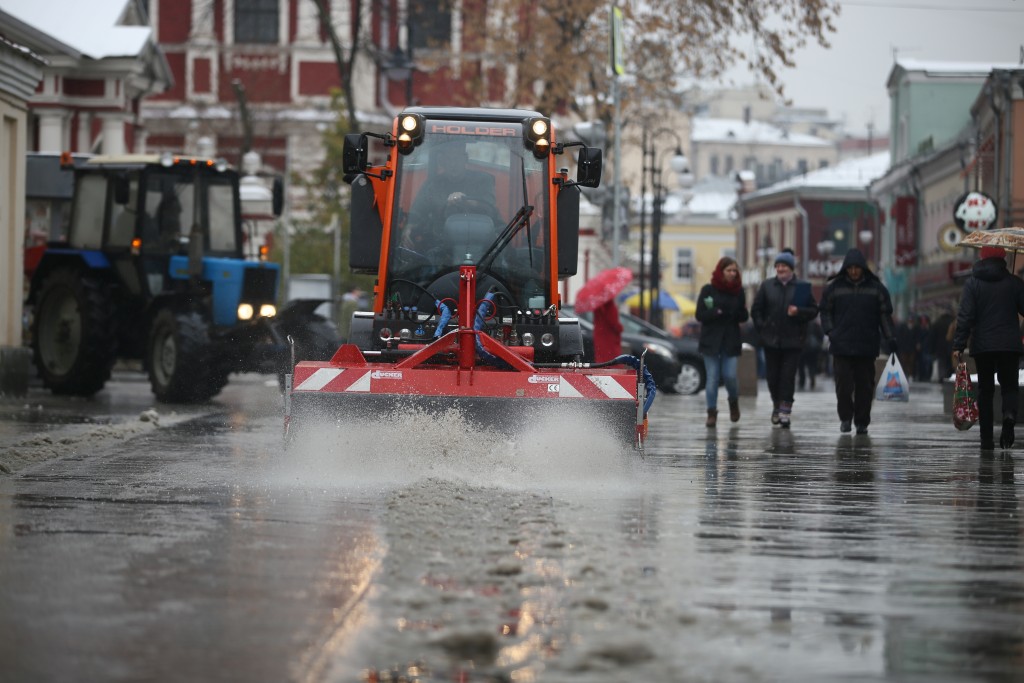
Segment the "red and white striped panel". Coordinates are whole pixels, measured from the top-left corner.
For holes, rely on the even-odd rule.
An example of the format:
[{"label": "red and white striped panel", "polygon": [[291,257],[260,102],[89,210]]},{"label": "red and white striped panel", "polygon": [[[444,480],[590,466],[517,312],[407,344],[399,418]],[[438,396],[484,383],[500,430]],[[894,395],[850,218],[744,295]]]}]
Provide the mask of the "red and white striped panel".
[{"label": "red and white striped panel", "polygon": [[562,375],[560,378],[558,394],[560,398],[597,398],[620,399],[635,399],[636,395],[623,385],[613,376],[599,375]]},{"label": "red and white striped panel", "polygon": [[370,371],[365,369],[357,370],[347,370],[343,368],[328,367],[317,369],[294,387],[292,391],[331,392],[370,392]]}]

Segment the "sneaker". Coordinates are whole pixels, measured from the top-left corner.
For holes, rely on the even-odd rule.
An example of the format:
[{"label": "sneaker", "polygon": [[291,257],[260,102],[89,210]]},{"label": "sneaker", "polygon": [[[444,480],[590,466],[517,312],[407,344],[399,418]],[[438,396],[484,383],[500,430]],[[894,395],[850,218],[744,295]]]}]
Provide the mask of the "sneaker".
[{"label": "sneaker", "polygon": [[774,409],[771,414],[771,425],[780,425],[780,418],[778,409]]},{"label": "sneaker", "polygon": [[779,422],[779,426],[784,429],[789,429],[791,425],[790,415],[787,413],[782,413],[778,416]]},{"label": "sneaker", "polygon": [[856,434],[860,435],[864,435],[868,434],[868,427],[866,426],[857,426],[856,430]]},{"label": "sneaker", "polygon": [[848,433],[851,431],[852,425],[850,420],[842,420],[840,426],[840,431],[843,433]]}]

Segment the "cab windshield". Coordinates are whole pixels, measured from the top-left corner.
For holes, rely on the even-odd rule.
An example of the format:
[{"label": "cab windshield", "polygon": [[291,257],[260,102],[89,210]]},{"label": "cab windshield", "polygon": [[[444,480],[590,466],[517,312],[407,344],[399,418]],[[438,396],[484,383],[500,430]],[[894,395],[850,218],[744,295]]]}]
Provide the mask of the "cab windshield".
[{"label": "cab windshield", "polygon": [[[231,178],[227,174],[187,173],[151,169],[145,176],[143,206],[144,214],[142,241],[150,251],[182,252],[186,251],[193,224],[197,220],[205,241],[203,250],[212,255],[235,256],[240,248],[237,237],[235,191]],[[195,202],[198,181],[199,207]]]},{"label": "cab windshield", "polygon": [[[407,281],[425,287],[467,263],[475,264],[505,287],[518,308],[537,307],[549,303],[542,300],[547,289],[546,267],[550,247],[544,226],[548,212],[547,159],[538,159],[525,146],[520,123],[482,124],[478,122],[445,121],[444,132],[431,132],[432,121],[422,142],[411,153],[399,156],[389,269],[392,282]],[[524,216],[507,234],[508,244],[501,249],[499,237],[515,218]]]}]

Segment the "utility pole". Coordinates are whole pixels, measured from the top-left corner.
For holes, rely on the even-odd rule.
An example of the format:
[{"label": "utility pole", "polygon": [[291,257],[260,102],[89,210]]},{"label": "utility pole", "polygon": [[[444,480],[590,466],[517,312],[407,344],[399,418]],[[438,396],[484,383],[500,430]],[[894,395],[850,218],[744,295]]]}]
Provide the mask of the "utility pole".
[{"label": "utility pole", "polygon": [[621,145],[622,126],[621,121],[621,107],[618,78],[624,71],[622,56],[622,34],[621,30],[622,12],[613,2],[611,6],[611,77],[613,108],[614,155],[613,178],[613,215],[612,220],[613,242],[613,266],[620,266],[620,223]]}]

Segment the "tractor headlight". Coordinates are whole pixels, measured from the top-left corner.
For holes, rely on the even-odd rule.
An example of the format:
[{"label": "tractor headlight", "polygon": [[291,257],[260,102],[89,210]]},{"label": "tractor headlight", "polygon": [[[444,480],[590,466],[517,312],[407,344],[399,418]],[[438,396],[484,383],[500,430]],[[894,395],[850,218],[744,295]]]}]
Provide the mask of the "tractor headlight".
[{"label": "tractor headlight", "polygon": [[540,117],[526,119],[524,127],[525,142],[527,147],[532,149],[536,157],[543,158],[549,154],[551,147],[551,129],[549,119]]},{"label": "tractor headlight", "polygon": [[650,342],[644,343],[644,348],[650,353],[656,354],[670,359],[674,359],[674,352],[667,346],[661,344]]},{"label": "tractor headlight", "polygon": [[546,348],[548,348],[554,345],[554,335],[551,333],[544,333],[541,337],[541,345]]},{"label": "tractor headlight", "polygon": [[252,305],[248,303],[242,303],[238,306],[237,313],[239,320],[251,320],[254,314],[254,309]]},{"label": "tractor headlight", "polygon": [[422,141],[425,125],[425,121],[424,117],[418,114],[403,114],[399,116],[398,127],[398,135],[397,139],[399,152],[408,153]]},{"label": "tractor headlight", "polygon": [[259,313],[261,317],[274,317],[276,314],[276,307],[272,304],[262,304],[260,307]]},{"label": "tractor headlight", "polygon": [[534,337],[533,333],[526,332],[521,335],[521,345],[531,347],[534,345]]}]

